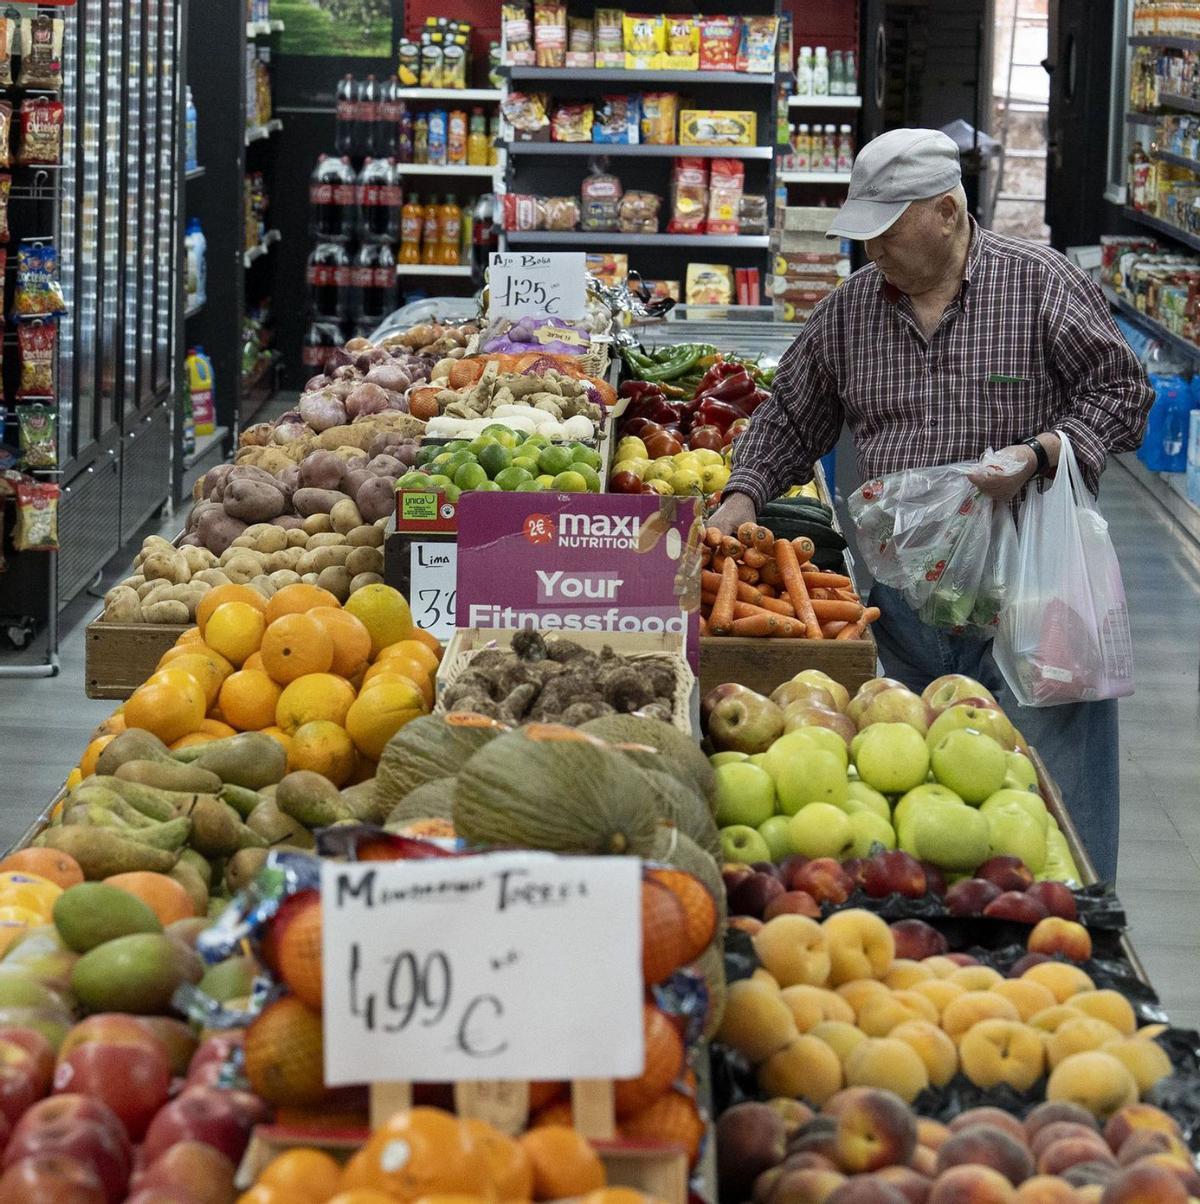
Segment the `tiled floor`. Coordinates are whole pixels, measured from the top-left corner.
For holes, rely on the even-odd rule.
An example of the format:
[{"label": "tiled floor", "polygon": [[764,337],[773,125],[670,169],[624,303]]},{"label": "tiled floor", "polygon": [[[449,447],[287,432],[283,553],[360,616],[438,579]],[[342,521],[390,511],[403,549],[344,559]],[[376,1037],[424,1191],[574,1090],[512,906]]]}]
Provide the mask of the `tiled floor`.
[{"label": "tiled floor", "polygon": [[[1118,466],[1106,475],[1102,503],[1122,558],[1136,645],[1139,691],[1121,704],[1122,842],[1118,888],[1131,916],[1133,941],[1175,1021],[1200,1027],[1200,709],[1200,548],[1181,536],[1142,487]],[[83,629],[99,604],[90,599],[77,602],[68,613],[62,648],[62,674],[53,680],[0,681],[0,768],[0,849],[8,846],[52,796],[85,745],[89,732],[113,707],[83,698]],[[165,524],[169,535],[178,521]]]}]

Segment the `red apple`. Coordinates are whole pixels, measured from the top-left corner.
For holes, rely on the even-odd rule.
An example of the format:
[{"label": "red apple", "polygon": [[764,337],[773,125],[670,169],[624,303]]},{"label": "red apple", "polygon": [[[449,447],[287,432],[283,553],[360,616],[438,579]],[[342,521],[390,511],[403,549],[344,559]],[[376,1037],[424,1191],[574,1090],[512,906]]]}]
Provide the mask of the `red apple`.
[{"label": "red apple", "polygon": [[657,433],[663,430],[663,426],[644,416],[639,416],[623,421],[619,432],[620,436],[635,436],[643,439],[651,434]]},{"label": "red apple", "polygon": [[142,1018],[122,1013],[97,1013],[76,1024],[67,1035],[58,1051],[58,1062],[64,1061],[74,1049],[88,1043],[99,1042],[109,1045],[131,1045],[166,1050],[154,1031],[142,1022]]},{"label": "red apple", "polygon": [[119,1139],[128,1157],[132,1162],[132,1148],[123,1124],[109,1106],[102,1101],[79,1094],[58,1094],[39,1101],[24,1115],[14,1130],[13,1137],[48,1124],[71,1124],[89,1121],[97,1123],[108,1130]]},{"label": "red apple", "polygon": [[24,1064],[0,1063],[0,1112],[10,1124],[15,1125],[28,1109],[45,1095],[38,1080],[36,1066],[31,1055],[23,1052],[25,1059]]},{"label": "red apple", "polygon": [[236,1167],[225,1155],[208,1144],[196,1141],[182,1141],[168,1148],[144,1170],[135,1175],[130,1187],[135,1193],[153,1188],[162,1191],[171,1190],[184,1193],[198,1204],[226,1204],[236,1196],[234,1182]]},{"label": "red apple", "polygon": [[976,916],[984,914],[984,909],[1001,895],[1001,889],[993,883],[976,878],[961,880],[950,886],[945,895],[945,904],[950,914],[957,916]]},{"label": "red apple", "polygon": [[36,1155],[59,1155],[76,1160],[93,1170],[101,1181],[110,1204],[124,1199],[131,1167],[128,1146],[105,1124],[99,1121],[67,1117],[27,1126],[23,1121],[17,1127],[5,1151],[3,1161],[6,1168],[23,1159]]},{"label": "red apple", "polygon": [[164,1047],[156,1039],[154,1044],[110,1044],[100,1041],[92,1041],[75,1047],[56,1067],[54,1086],[56,1092],[79,1092],[106,1102],[122,1121],[131,1139],[136,1142],[140,1140],[154,1115],[168,1100],[172,1076],[170,1061]]},{"label": "red apple", "polygon": [[905,852],[896,850],[878,854],[865,860],[862,875],[864,888],[867,894],[874,898],[882,898],[894,893],[910,898],[923,898],[927,892],[927,880],[925,872],[918,860]]},{"label": "red apple", "polygon": [[55,1063],[55,1052],[53,1047],[42,1033],[32,1028],[13,1026],[2,1026],[0,1030],[0,1041],[21,1046],[31,1056],[41,1096],[50,1091]]},{"label": "red apple", "polygon": [[237,1090],[225,1090],[224,1094],[235,1109],[246,1128],[252,1130],[256,1125],[268,1123],[274,1115],[270,1105],[252,1092]]},{"label": "red apple", "polygon": [[137,1021],[162,1043],[168,1055],[173,1076],[185,1076],[191,1060],[198,1048],[198,1041],[188,1024],[180,1020],[163,1016],[138,1016]]},{"label": "red apple", "polygon": [[1047,916],[1047,910],[1038,900],[1023,892],[1009,891],[1001,894],[985,907],[983,914],[987,917],[1025,924],[1034,925]]},{"label": "red apple", "polygon": [[690,450],[706,449],[710,450],[721,451],[725,444],[724,436],[720,428],[713,424],[705,424],[696,427],[691,431],[687,440]]},{"label": "red apple", "polygon": [[54,1153],[44,1153],[22,1158],[8,1166],[0,1180],[0,1204],[111,1204],[113,1197],[107,1194],[100,1176],[81,1160]]},{"label": "red apple", "polygon": [[1004,855],[998,855],[990,858],[977,868],[974,877],[994,883],[1002,891],[1025,891],[1034,883],[1034,875],[1019,857]]},{"label": "red apple", "polygon": [[896,958],[920,961],[928,957],[945,955],[948,950],[948,942],[943,934],[925,922],[918,919],[908,919],[893,923],[889,926],[895,942]]},{"label": "red apple", "polygon": [[645,490],[644,482],[635,472],[623,470],[612,474],[609,484],[609,492],[625,494],[642,494]]},{"label": "red apple", "polygon": [[1026,894],[1035,899],[1045,907],[1050,915],[1069,920],[1077,920],[1077,908],[1074,894],[1064,883],[1053,881],[1041,881],[1035,883],[1027,889]]},{"label": "red apple", "polygon": [[665,430],[643,438],[649,458],[658,459],[678,454],[683,451],[683,445],[681,439],[676,435]]},{"label": "red apple", "polygon": [[837,905],[844,903],[855,888],[855,883],[835,858],[816,858],[799,870],[793,877],[796,889],[805,891],[819,903],[829,903]]},{"label": "red apple", "polygon": [[725,437],[725,446],[731,443],[740,435],[749,428],[750,424],[749,418],[743,419],[735,419],[727,429]]},{"label": "red apple", "polygon": [[764,911],[763,918],[766,922],[780,914],[800,914],[815,919],[821,919],[821,910],[815,899],[805,891],[801,890],[785,891],[785,892],[771,900]]},{"label": "red apple", "polygon": [[201,1141],[224,1153],[235,1165],[240,1161],[249,1137],[249,1131],[236,1107],[223,1090],[202,1086],[187,1087],[179,1097],[162,1107],[149,1125],[141,1152],[147,1165],[151,1165],[170,1146],[181,1141]]},{"label": "red apple", "polygon": [[202,1041],[187,1066],[187,1077],[189,1084],[205,1065],[211,1064],[220,1069],[242,1044],[241,1037],[228,1034],[207,1037]]}]

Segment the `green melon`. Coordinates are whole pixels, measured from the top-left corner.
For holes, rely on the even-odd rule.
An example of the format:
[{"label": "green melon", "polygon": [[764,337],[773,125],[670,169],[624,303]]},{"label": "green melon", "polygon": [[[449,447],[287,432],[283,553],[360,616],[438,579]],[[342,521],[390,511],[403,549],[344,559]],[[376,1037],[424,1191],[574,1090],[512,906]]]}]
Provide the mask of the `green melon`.
[{"label": "green melon", "polygon": [[459,722],[448,723],[445,716],[431,715],[417,718],[400,729],[387,744],[379,761],[375,779],[377,812],[386,815],[411,791],[432,780],[453,776],[474,753],[494,739],[501,729],[490,726],[473,726]]},{"label": "green melon", "polygon": [[655,718],[645,718],[630,714],[610,714],[588,721],[578,729],[611,743],[643,745],[655,749],[656,753],[629,750],[625,753],[644,768],[664,770],[691,787],[711,808],[715,799],[715,775],[709,761],[693,738],[671,725]]},{"label": "green melon", "polygon": [[648,855],[655,842],[659,820],[645,775],[621,753],[582,738],[544,738],[521,728],[497,738],[475,753],[458,774],[453,813],[454,828],[461,837],[476,845],[512,846],[568,853],[607,855],[616,854]]},{"label": "green melon", "polygon": [[389,827],[403,827],[417,820],[436,818],[451,819],[453,814],[455,777],[445,777],[426,782],[407,794],[386,816],[385,824]]},{"label": "green melon", "polygon": [[701,848],[715,858],[720,855],[720,839],[717,825],[707,806],[692,789],[667,772],[661,770],[643,769],[643,775],[649,782],[650,794],[660,818],[673,825],[693,840]]}]

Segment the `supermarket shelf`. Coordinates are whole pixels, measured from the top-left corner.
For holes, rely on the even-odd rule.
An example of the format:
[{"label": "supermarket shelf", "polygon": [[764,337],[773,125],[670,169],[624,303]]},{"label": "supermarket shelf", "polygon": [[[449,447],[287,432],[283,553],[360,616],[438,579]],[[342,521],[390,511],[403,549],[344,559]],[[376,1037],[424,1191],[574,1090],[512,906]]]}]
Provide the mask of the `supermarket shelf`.
[{"label": "supermarket shelf", "polygon": [[396,264],[396,272],[398,276],[430,276],[467,278],[472,275],[473,269],[471,265],[436,265],[414,264]]},{"label": "supermarket shelf", "polygon": [[185,320],[192,318],[204,309],[204,302],[192,305],[186,307],[184,313]]},{"label": "supermarket shelf", "polygon": [[190,181],[202,178],[206,175],[206,168],[202,165],[191,169],[186,172],[186,179]]},{"label": "supermarket shelf", "polygon": [[861,109],[863,102],[862,96],[791,96],[788,100],[788,108],[808,108],[821,110],[828,109]]},{"label": "supermarket shelf", "polygon": [[498,102],[503,95],[499,89],[477,89],[473,88],[455,89],[419,88],[399,89],[396,94],[399,99],[408,100],[443,100],[488,101]]},{"label": "supermarket shelf", "polygon": [[285,28],[284,21],[277,19],[246,23],[246,34],[248,38],[255,38],[277,32],[282,32]]},{"label": "supermarket shelf", "polygon": [[1128,206],[1123,206],[1121,212],[1128,220],[1152,229],[1193,249],[1200,250],[1200,236],[1194,235],[1172,224]]},{"label": "supermarket shelf", "polygon": [[1194,159],[1171,152],[1163,151],[1156,151],[1153,156],[1157,160],[1185,168],[1200,174],[1200,160]]},{"label": "supermarket shelf", "polygon": [[773,73],[756,73],[715,71],[637,70],[585,68],[577,69],[512,66],[501,70],[515,81],[542,82],[580,81],[618,84],[624,82],[639,85],[652,82],[682,84],[766,85],[774,87],[777,76]]},{"label": "supermarket shelf", "polygon": [[608,243],[615,247],[687,247],[719,249],[752,249],[769,247],[770,236],[739,236],[687,235],[663,233],[653,234],[630,234],[610,231],[600,232],[560,231],[505,232],[504,237],[512,245],[550,244],[561,245],[577,245]]},{"label": "supermarket shelf", "polygon": [[1120,313],[1158,339],[1168,344],[1191,358],[1200,359],[1200,346],[1176,334],[1156,319],[1143,313],[1109,286],[1102,284],[1101,288],[1105,297]]},{"label": "supermarket shelf", "polygon": [[274,229],[267,232],[262,242],[257,246],[246,250],[243,254],[243,265],[247,268],[258,259],[266,255],[272,246],[281,239],[281,231]]},{"label": "supermarket shelf", "polygon": [[843,185],[848,187],[851,177],[849,172],[814,172],[780,171],[776,177],[778,181],[788,184],[810,184]]},{"label": "supermarket shelf", "polygon": [[617,155],[635,157],[686,157],[758,160],[769,160],[776,154],[773,146],[738,147],[704,146],[686,146],[675,144],[616,144],[585,142],[573,143],[555,143],[518,142],[505,144],[505,149],[513,155],[597,157]]},{"label": "supermarket shelf", "polygon": [[498,165],[434,164],[423,164],[403,163],[396,166],[399,175],[415,176],[420,175],[443,176],[493,177],[502,173],[503,168]]},{"label": "supermarket shelf", "polygon": [[1193,541],[1200,544],[1200,508],[1187,497],[1186,474],[1152,472],[1134,453],[1123,453],[1114,457],[1115,461],[1145,489],[1172,519],[1176,521]]},{"label": "supermarket shelf", "polygon": [[1200,113],[1200,100],[1178,94],[1160,91],[1159,96],[1160,108],[1179,110],[1191,113]]},{"label": "supermarket shelf", "polygon": [[221,443],[229,435],[229,428],[220,425],[212,433],[196,437],[194,451],[184,457],[183,464],[185,469],[188,469],[205,457],[213,448]]},{"label": "supermarket shelf", "polygon": [[245,131],[244,141],[247,146],[254,142],[266,139],[273,134],[282,130],[283,126],[282,119],[274,118],[265,124],[249,127]]},{"label": "supermarket shelf", "polygon": [[1190,38],[1183,35],[1176,35],[1164,34],[1162,35],[1135,35],[1128,38],[1128,45],[1169,49],[1192,50],[1200,50],[1200,39]]}]

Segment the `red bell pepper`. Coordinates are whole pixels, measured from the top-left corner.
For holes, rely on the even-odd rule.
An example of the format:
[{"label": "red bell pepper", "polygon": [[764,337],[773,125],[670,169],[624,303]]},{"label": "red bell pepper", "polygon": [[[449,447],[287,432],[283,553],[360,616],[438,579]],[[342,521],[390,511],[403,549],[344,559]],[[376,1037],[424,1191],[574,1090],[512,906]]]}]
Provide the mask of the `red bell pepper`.
[{"label": "red bell pepper", "polygon": [[735,420],[748,418],[747,414],[740,406],[711,396],[702,401],[697,412],[698,425],[715,425],[724,433]]},{"label": "red bell pepper", "polygon": [[726,376],[699,395],[702,400],[711,398],[740,405],[754,394],[756,387],[748,372],[739,365],[733,373]]},{"label": "red bell pepper", "polygon": [[748,414],[753,414],[755,409],[770,397],[770,392],[758,386],[751,397],[739,400],[737,404],[746,410]]},{"label": "red bell pepper", "polygon": [[728,376],[734,375],[743,370],[740,365],[724,361],[718,361],[712,365],[701,379],[695,391],[695,396],[700,397],[709,389]]},{"label": "red bell pepper", "polygon": [[635,380],[628,380],[620,386],[619,394],[623,397],[636,398],[650,394],[662,395],[662,389],[657,383]]}]

